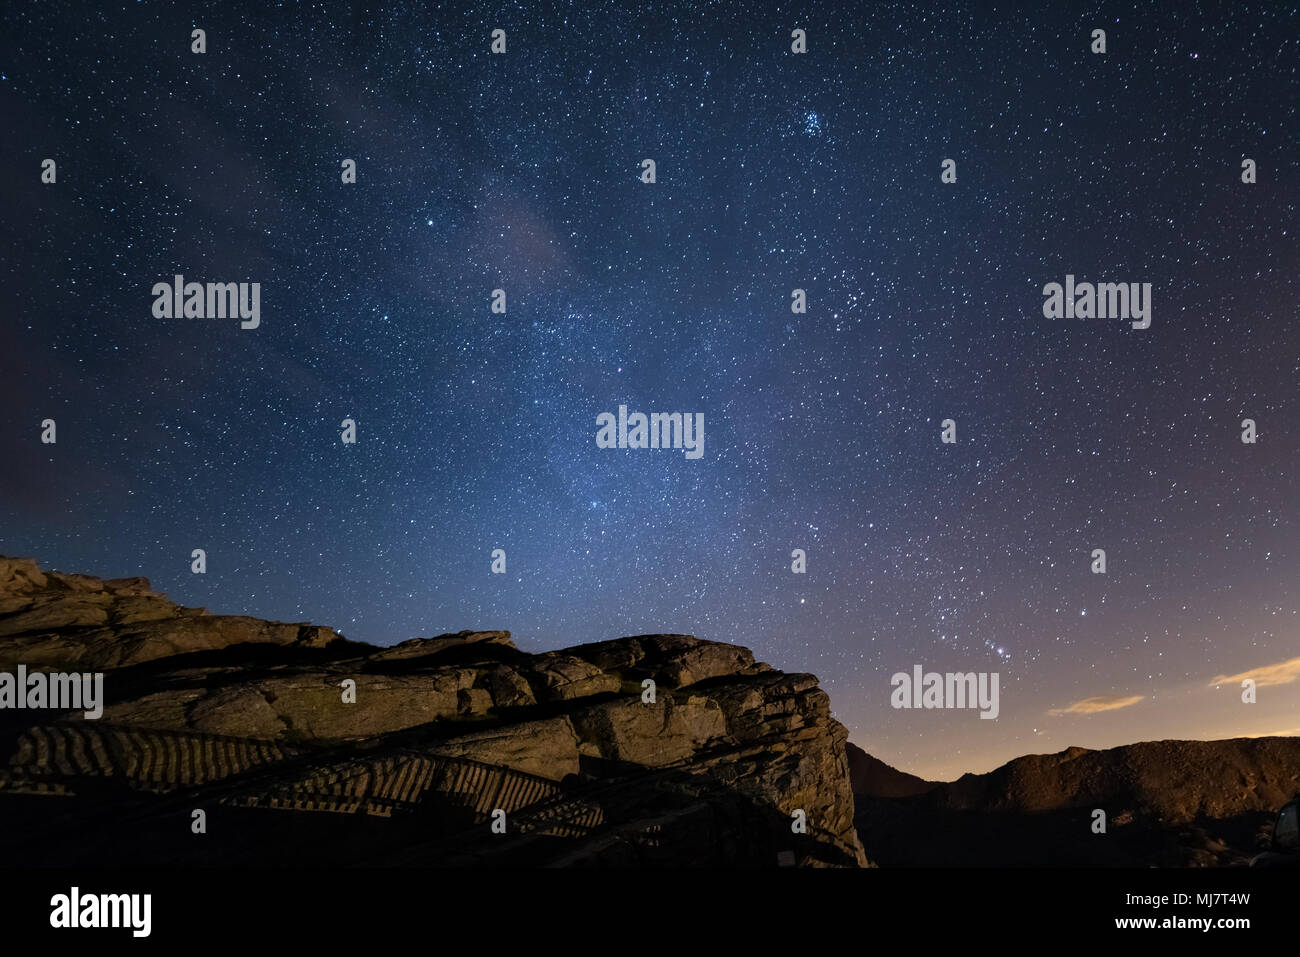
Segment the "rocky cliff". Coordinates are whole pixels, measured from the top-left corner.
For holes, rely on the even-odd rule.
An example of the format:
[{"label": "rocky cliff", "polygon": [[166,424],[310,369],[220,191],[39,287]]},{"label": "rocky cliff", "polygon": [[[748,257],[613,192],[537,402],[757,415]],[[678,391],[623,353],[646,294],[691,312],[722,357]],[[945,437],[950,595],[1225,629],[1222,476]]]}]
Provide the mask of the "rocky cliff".
[{"label": "rocky cliff", "polygon": [[98,721],[74,711],[0,709],[0,746],[8,750],[0,797],[22,827],[5,829],[9,851],[47,862],[286,863],[460,864],[865,865],[866,859],[854,828],[844,728],[830,717],[828,698],[811,675],[776,672],[743,648],[680,635],[640,635],[539,654],[520,652],[506,632],[461,632],[381,648],[346,640],[328,628],[211,614],[171,603],[141,579],[108,580],[43,571],[31,560],[0,558],[0,671],[104,672],[104,710]]}]

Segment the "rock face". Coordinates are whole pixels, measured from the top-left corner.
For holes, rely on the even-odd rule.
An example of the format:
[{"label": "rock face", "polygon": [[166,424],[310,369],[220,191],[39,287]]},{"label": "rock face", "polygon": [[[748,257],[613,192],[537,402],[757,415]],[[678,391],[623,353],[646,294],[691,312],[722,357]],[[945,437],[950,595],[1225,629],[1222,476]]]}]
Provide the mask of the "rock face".
[{"label": "rock face", "polygon": [[[886,796],[857,791],[857,818],[860,835],[883,865],[982,866],[1102,865],[1113,866],[1212,866],[1245,864],[1256,853],[1279,808],[1300,791],[1300,737],[1273,737],[1202,741],[1158,740],[1098,751],[1075,747],[1055,754],[1023,756],[984,775],[967,774],[955,782],[932,785],[920,794]],[[1106,834],[1093,833],[1094,811],[1106,813]]]},{"label": "rock face", "polygon": [[38,669],[95,671],[123,667],[188,652],[216,649],[244,643],[273,644],[308,648],[324,646],[341,638],[328,628],[267,622],[239,616],[209,616],[205,610],[179,606],[152,592],[145,578],[103,580],[83,575],[42,572],[34,560],[0,557],[0,668],[11,670],[19,664]]},{"label": "rock face", "polygon": [[[637,636],[534,655],[517,650],[507,632],[461,632],[379,648],[346,640],[327,628],[212,614],[176,606],[139,579],[108,581],[42,571],[32,561],[0,558],[0,670],[103,671],[106,702],[101,720],[82,720],[80,712],[0,710],[8,767],[0,773],[0,801],[13,807],[33,829],[1,838],[72,863],[81,845],[61,842],[54,826],[82,801],[86,814],[99,818],[116,802],[132,826],[98,838],[99,855],[130,854],[133,860],[228,863],[302,863],[316,853],[332,863],[737,864],[866,865],[854,826],[845,729],[830,717],[829,701],[812,676],[776,672],[742,648],[675,634]],[[248,840],[205,843],[200,852],[169,828],[198,801]],[[505,811],[505,834],[492,831],[494,811]],[[804,812],[806,834],[791,831],[796,810]]]}]

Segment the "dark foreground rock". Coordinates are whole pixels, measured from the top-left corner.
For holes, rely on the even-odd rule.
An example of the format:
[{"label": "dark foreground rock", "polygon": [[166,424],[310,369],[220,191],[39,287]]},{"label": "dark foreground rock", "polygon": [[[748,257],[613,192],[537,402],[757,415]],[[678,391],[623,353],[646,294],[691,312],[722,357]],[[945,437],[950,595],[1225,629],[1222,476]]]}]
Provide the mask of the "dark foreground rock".
[{"label": "dark foreground rock", "polygon": [[[346,640],[328,628],[212,614],[171,603],[141,579],[107,580],[45,572],[30,560],[0,559],[0,671],[105,672],[103,716],[89,721],[77,710],[0,710],[0,806],[10,823],[0,835],[6,861],[28,864],[119,864],[712,865],[866,865],[854,824],[844,728],[830,716],[829,701],[813,676],[776,672],[739,647],[678,635],[637,636],[534,655],[517,650],[507,632],[461,632],[379,648]],[[791,830],[800,810],[806,832]]]}]

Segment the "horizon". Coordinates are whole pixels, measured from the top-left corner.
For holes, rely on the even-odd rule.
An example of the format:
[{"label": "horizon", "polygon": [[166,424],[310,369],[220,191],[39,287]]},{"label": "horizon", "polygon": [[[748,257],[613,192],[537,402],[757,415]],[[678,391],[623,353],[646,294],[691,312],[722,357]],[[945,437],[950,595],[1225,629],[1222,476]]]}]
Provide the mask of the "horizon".
[{"label": "horizon", "polygon": [[[952,763],[931,765],[941,770],[934,772],[895,763],[887,753],[861,743],[850,728],[847,740],[872,757],[897,770],[933,783],[951,783],[967,775],[979,776],[990,773],[1020,758],[1038,755],[1053,755],[1075,748],[1091,751],[1103,751],[1159,741],[1188,741],[1207,742],[1270,737],[1300,737],[1300,726],[1273,731],[1216,734],[1206,737],[1178,735],[1130,740],[1112,736],[1104,742],[1085,744],[1074,742],[1043,750],[1027,750],[1013,754],[991,755],[979,764],[957,769]],[[152,591],[183,607],[200,608],[215,616],[243,616],[243,612],[218,610],[177,600],[170,592],[159,590],[148,575],[111,575],[94,572],[79,572],[47,565],[32,556],[6,555],[0,552],[0,559],[35,561],[45,573],[54,572],[66,575],[87,575],[104,580],[142,577],[148,580]],[[460,628],[416,634],[380,645],[354,638],[327,622],[308,617],[299,621],[283,622],[293,624],[308,624],[330,628],[346,640],[378,647],[391,647],[403,641],[434,638],[465,632],[503,631],[509,634],[512,642],[519,642],[519,635],[513,629],[488,627]],[[640,632],[592,638],[556,647],[537,647],[531,651],[550,651],[647,634],[677,634],[673,632]],[[796,673],[779,662],[765,661],[779,670]],[[837,718],[834,699],[831,695],[831,715]],[[529,643],[525,643],[520,651],[530,651]],[[695,635],[702,640],[713,640],[704,635]],[[755,655],[755,661],[764,660]]]}]

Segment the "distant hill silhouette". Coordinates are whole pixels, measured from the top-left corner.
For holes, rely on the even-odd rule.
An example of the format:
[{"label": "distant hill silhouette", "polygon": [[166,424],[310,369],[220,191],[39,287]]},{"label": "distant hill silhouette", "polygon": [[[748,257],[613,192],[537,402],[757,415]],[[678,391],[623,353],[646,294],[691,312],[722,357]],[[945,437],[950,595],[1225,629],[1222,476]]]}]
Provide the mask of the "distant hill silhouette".
[{"label": "distant hill silhouette", "polygon": [[[933,784],[921,793],[888,795],[865,774],[862,787],[854,777],[859,833],[869,854],[883,866],[1208,866],[1245,864],[1256,853],[1279,808],[1300,790],[1300,737],[1268,737],[1207,741],[1156,740],[1099,751],[1073,747],[1059,753],[1022,756],[986,774],[968,774],[951,783]],[[1105,812],[1106,833],[1093,832],[1096,810]]]},{"label": "distant hill silhouette", "polygon": [[851,786],[854,794],[866,797],[885,798],[907,797],[924,793],[938,785],[934,782],[930,782],[892,767],[849,742],[847,746]]}]

